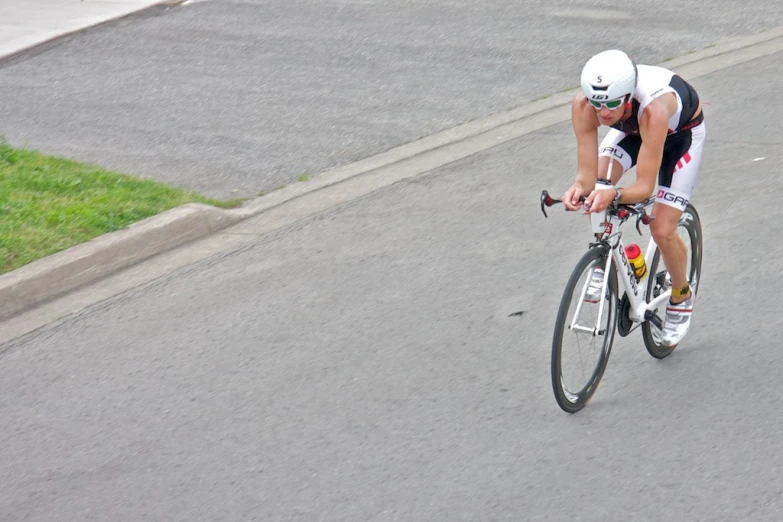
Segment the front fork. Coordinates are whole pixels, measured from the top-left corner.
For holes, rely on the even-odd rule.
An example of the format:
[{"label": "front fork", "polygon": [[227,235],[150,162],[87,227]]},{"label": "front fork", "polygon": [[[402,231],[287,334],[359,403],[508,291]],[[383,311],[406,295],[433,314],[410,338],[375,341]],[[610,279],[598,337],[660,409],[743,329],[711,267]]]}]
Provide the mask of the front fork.
[{"label": "front fork", "polygon": [[[598,318],[595,327],[592,328],[578,325],[577,321],[580,315],[587,289],[592,279],[592,274],[586,280],[583,286],[580,298],[571,324],[570,329],[577,332],[589,333],[595,336],[605,333],[599,329],[602,322],[605,304],[605,297],[608,287],[609,276],[612,263],[612,255],[608,255],[604,267],[604,280],[601,289],[599,300],[599,307]],[[609,248],[611,252],[611,247],[607,247]]]}]

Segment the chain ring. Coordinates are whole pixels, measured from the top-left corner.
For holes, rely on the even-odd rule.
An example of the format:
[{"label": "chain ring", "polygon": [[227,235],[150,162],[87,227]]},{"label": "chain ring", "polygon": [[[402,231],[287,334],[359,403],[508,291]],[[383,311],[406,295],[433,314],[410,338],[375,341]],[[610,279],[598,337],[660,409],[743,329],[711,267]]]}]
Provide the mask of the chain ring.
[{"label": "chain ring", "polygon": [[618,324],[617,329],[618,333],[621,337],[625,337],[632,331],[634,324],[630,317],[630,301],[626,293],[624,293],[619,305],[618,316]]}]

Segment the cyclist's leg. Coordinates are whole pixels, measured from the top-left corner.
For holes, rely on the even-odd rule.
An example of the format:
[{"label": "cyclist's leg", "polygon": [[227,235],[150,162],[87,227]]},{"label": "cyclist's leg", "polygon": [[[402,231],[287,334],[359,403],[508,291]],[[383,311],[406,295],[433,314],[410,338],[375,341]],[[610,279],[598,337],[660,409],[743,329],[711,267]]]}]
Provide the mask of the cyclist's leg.
[{"label": "cyclist's leg", "polygon": [[659,185],[656,195],[656,203],[653,211],[655,218],[651,224],[651,230],[671,279],[671,296],[665,312],[661,334],[661,341],[664,346],[676,346],[689,331],[694,301],[687,272],[688,248],[677,233],[678,223],[683,211],[687,207],[698,176],[705,136],[705,128],[703,123],[696,127],[669,138],[665,144],[663,158],[659,175]]},{"label": "cyclist's leg", "polygon": [[652,235],[657,244],[670,275],[673,290],[672,303],[677,303],[689,298],[689,292],[680,293],[689,286],[686,272],[687,262],[687,248],[677,233],[677,228],[682,212],[688,204],[698,177],[704,143],[705,133],[704,122],[698,126],[669,139],[666,144],[659,174],[659,182],[653,214],[655,218],[650,226]]},{"label": "cyclist's leg", "polygon": [[616,129],[611,129],[602,141],[599,147],[599,153],[598,174],[600,178],[605,178],[609,165],[610,158],[613,162],[611,180],[612,184],[616,185],[624,173],[634,166],[636,162],[642,139],[638,136],[629,136],[622,132]]}]

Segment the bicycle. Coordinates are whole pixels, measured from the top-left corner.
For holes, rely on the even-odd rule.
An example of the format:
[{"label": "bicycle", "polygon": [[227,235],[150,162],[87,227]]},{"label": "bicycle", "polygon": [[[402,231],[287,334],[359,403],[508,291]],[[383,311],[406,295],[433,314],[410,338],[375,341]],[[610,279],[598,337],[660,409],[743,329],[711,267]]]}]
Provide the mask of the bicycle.
[{"label": "bicycle", "polygon": [[[649,225],[654,218],[646,211],[655,201],[653,197],[636,204],[612,204],[603,212],[590,214],[592,230],[596,239],[577,263],[566,285],[558,311],[553,338],[551,365],[552,386],[558,404],[565,412],[574,413],[582,409],[594,394],[606,368],[614,339],[615,331],[623,338],[641,326],[645,348],[653,358],[662,359],[670,355],[676,346],[664,346],[661,341],[662,320],[659,310],[663,310],[671,294],[671,281],[654,239],[650,238],[644,256],[648,269],[641,278],[637,276],[627,257],[619,227],[632,217],[636,216],[636,230],[642,235],[640,224]],[[693,295],[697,293],[701,273],[702,253],[702,234],[700,218],[695,208],[689,202],[678,223],[678,232],[688,248],[687,273]],[[581,341],[594,343],[601,339],[601,350],[596,350],[591,346],[586,352],[597,360],[591,370],[581,352],[577,361],[564,358],[564,343],[570,340],[576,341],[577,348],[581,348]],[[594,303],[584,301],[596,267],[604,269],[598,301]],[[545,208],[562,202],[552,198],[545,189],[541,196],[541,211],[547,217]],[[573,385],[570,381],[571,366],[575,362],[575,374],[580,370],[586,383]],[[599,179],[595,188],[615,188],[608,180]]]}]

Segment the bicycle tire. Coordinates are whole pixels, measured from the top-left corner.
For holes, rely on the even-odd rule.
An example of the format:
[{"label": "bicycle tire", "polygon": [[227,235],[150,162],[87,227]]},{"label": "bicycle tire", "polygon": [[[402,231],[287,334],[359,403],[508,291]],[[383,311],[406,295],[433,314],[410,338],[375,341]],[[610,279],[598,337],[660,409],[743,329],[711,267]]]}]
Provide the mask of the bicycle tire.
[{"label": "bicycle tire", "polygon": [[[695,208],[690,203],[684,211],[678,227],[683,227],[686,231],[690,240],[690,269],[688,273],[688,278],[694,297],[697,293],[700,280],[703,254],[702,233],[700,218]],[[650,273],[647,290],[647,299],[648,303],[655,297],[667,289],[665,269],[659,272],[658,268],[661,261],[660,251],[657,247],[649,267]],[[657,327],[649,320],[642,323],[642,332],[645,346],[649,354],[656,359],[662,359],[669,356],[677,346],[665,346],[654,337]]]},{"label": "bicycle tire", "polygon": [[603,344],[597,357],[596,365],[586,383],[576,391],[567,389],[563,373],[563,341],[571,319],[569,312],[574,301],[574,293],[578,292],[577,301],[582,298],[580,282],[585,275],[589,277],[593,266],[605,266],[607,256],[611,255],[611,251],[606,245],[598,245],[586,252],[578,262],[567,283],[559,307],[554,330],[551,363],[551,375],[554,394],[558,405],[567,413],[574,413],[582,409],[593,396],[606,368],[616,330],[618,301],[617,292],[618,283],[615,269],[610,270],[608,274],[608,284],[604,310],[606,324],[603,336],[590,336],[594,338],[603,337]]}]

